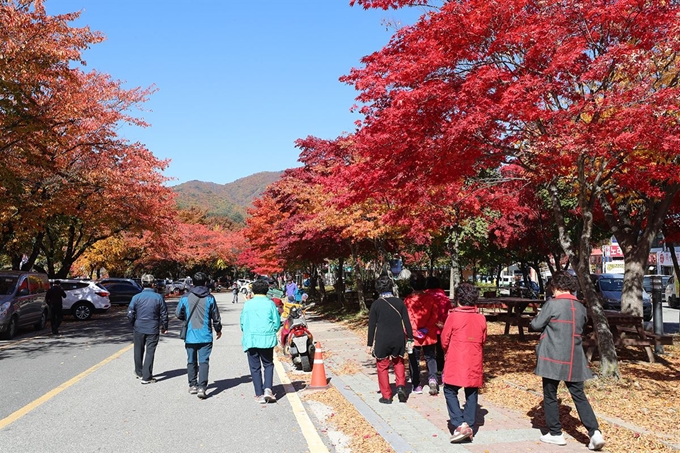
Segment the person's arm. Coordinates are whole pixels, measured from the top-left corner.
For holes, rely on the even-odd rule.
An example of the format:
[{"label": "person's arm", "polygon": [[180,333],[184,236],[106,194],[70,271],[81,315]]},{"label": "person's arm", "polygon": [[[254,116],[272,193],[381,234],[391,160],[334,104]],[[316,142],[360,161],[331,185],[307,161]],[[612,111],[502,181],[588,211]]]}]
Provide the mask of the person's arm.
[{"label": "person's arm", "polygon": [[553,309],[552,311],[553,304],[552,300],[548,300],[543,306],[540,311],[531,321],[529,326],[531,330],[536,331],[543,331],[549,323],[553,316]]},{"label": "person's arm", "polygon": [[175,315],[177,319],[182,320],[182,321],[186,319],[187,315],[184,302],[186,298],[180,298],[180,299],[177,306]]},{"label": "person's arm", "polygon": [[161,295],[160,302],[160,317],[161,331],[162,333],[166,333],[168,328],[168,310],[167,305],[165,301]]},{"label": "person's arm", "polygon": [[222,334],[222,328],[220,312],[215,299],[213,298],[211,306],[211,318],[213,326],[215,330],[217,339],[220,339]]},{"label": "person's arm", "polygon": [[449,314],[443,328],[440,336],[441,340],[442,349],[446,352],[450,344],[453,327],[454,320],[455,314]]},{"label": "person's arm", "polygon": [[369,321],[368,328],[367,343],[366,352],[371,355],[374,342],[378,316],[377,311],[377,304],[380,302],[377,300],[372,303],[371,308],[369,312]]},{"label": "person's arm", "polygon": [[412,324],[409,315],[408,311],[404,305],[402,305],[401,314],[404,325],[405,331],[406,336],[408,341],[413,341],[413,333]]},{"label": "person's arm", "polygon": [[136,297],[133,297],[128,307],[127,317],[131,324],[134,326],[136,318],[136,308],[135,304],[136,300]]}]

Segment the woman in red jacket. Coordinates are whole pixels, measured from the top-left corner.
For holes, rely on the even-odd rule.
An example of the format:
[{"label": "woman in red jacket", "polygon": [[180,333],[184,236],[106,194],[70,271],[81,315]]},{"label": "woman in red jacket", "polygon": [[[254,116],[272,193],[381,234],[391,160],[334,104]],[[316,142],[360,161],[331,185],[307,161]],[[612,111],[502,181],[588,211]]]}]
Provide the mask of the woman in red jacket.
[{"label": "woman in red jacket", "polygon": [[437,395],[439,391],[436,373],[437,373],[436,356],[437,330],[438,313],[436,300],[430,295],[425,293],[425,277],[421,274],[412,274],[410,281],[413,292],[404,299],[413,330],[414,342],[413,353],[409,354],[409,364],[413,393],[422,393],[423,388],[420,382],[420,354],[424,355],[428,372],[429,395]]},{"label": "woman in red jacket", "polygon": [[[461,283],[455,290],[455,301],[459,306],[450,311],[441,334],[442,346],[446,354],[443,374],[444,392],[451,425],[455,429],[451,438],[451,443],[457,443],[468,439],[472,440],[478,399],[478,390],[483,384],[483,345],[486,340],[487,329],[485,316],[480,314],[475,306],[479,296],[478,288],[470,283]],[[466,399],[464,410],[461,410],[457,394],[460,388],[464,388]]]}]

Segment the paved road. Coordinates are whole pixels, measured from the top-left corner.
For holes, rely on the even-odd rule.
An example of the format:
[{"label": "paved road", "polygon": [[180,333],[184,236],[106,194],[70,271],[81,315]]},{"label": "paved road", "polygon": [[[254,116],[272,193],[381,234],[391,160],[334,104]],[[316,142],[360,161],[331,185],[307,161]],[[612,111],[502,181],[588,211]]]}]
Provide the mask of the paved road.
[{"label": "paved road", "polygon": [[[162,338],[157,350],[154,371],[159,383],[144,386],[134,377],[130,327],[123,316],[125,308],[119,307],[88,322],[73,322],[67,317],[60,337],[52,337],[43,332],[22,331],[13,341],[0,342],[0,452],[114,452],[118,453],[162,451],[169,452],[205,451],[250,452],[312,452],[325,450],[308,418],[294,392],[276,374],[273,389],[279,398],[278,403],[264,406],[256,403],[246,358],[241,349],[238,319],[242,305],[231,304],[231,294],[217,293],[216,297],[220,306],[224,327],[222,338],[215,343],[211,359],[209,399],[201,400],[188,393],[183,342],[178,338],[179,322],[171,317],[170,332]],[[169,299],[168,304],[172,314],[177,302]]]}]

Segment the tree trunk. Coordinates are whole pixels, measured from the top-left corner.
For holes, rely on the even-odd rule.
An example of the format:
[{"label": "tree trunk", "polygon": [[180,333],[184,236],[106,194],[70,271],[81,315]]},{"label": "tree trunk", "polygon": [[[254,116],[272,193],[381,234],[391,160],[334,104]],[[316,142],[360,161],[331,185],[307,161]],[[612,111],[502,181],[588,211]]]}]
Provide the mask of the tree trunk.
[{"label": "tree trunk", "polygon": [[[555,183],[551,183],[549,189],[553,213],[558,230],[558,238],[563,250],[576,273],[584,297],[592,318],[600,355],[600,376],[620,379],[620,371],[612,334],[602,307],[597,296],[594,285],[590,277],[590,270],[589,259],[592,248],[590,241],[593,224],[593,210],[595,199],[588,191],[584,184],[579,189],[579,205],[582,217],[582,230],[579,236],[578,247],[574,245],[567,229],[565,219],[560,202],[559,189]],[[582,172],[582,162],[580,162],[580,172]],[[580,180],[586,179],[581,176]]]},{"label": "tree trunk", "polygon": [[355,281],[360,312],[366,312],[368,311],[365,300],[363,288],[364,286],[364,278],[363,271],[359,257],[356,248],[355,244],[350,244],[350,249],[352,254],[352,258],[354,263]]},{"label": "tree trunk", "polygon": [[339,265],[338,267],[336,285],[336,291],[337,299],[339,303],[343,309],[345,308],[344,299],[345,294],[344,269],[344,258],[340,257],[338,260]]},{"label": "tree trunk", "polygon": [[447,249],[451,263],[449,293],[449,297],[453,299],[455,292],[455,288],[460,284],[461,280],[460,255],[460,236],[455,229],[451,231],[447,240]]}]

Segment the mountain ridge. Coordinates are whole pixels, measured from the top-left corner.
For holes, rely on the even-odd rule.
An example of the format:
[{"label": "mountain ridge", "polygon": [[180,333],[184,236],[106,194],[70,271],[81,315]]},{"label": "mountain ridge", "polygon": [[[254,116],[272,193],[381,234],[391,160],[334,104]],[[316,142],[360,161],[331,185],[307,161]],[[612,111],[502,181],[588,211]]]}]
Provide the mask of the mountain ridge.
[{"label": "mountain ridge", "polygon": [[225,216],[238,223],[244,223],[247,214],[247,210],[252,204],[253,200],[259,197],[269,185],[278,180],[284,171],[273,172],[269,171],[256,173],[225,184],[193,180],[171,187],[177,194],[176,202],[180,209],[185,209],[196,207],[207,211],[207,216]]}]

